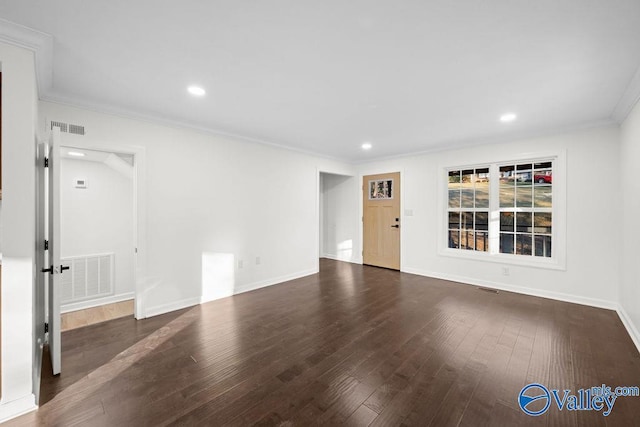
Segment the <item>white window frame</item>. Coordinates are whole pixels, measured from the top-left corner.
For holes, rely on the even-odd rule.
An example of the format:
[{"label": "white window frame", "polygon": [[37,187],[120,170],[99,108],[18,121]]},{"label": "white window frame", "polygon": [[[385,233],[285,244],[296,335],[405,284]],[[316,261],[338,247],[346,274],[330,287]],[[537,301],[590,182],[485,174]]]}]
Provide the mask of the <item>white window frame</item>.
[{"label": "white window frame", "polygon": [[[547,269],[566,270],[566,197],[567,181],[566,150],[559,150],[554,152],[536,153],[524,153],[516,155],[497,158],[482,158],[477,161],[457,164],[442,165],[438,168],[439,172],[438,182],[440,195],[438,204],[439,210],[438,254],[442,256],[488,262],[535,267]],[[510,164],[543,162],[551,160],[553,169],[552,218],[552,257],[542,257],[531,255],[503,254],[499,252],[500,227],[499,184],[499,166]],[[489,165],[490,173],[489,235],[489,252],[448,248],[448,171],[455,170],[474,169]]]}]

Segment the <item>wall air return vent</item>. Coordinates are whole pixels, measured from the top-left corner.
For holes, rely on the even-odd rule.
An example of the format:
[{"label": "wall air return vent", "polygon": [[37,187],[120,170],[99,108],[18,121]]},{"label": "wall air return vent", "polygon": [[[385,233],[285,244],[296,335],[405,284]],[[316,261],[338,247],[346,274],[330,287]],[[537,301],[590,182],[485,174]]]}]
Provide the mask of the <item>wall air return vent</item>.
[{"label": "wall air return vent", "polygon": [[84,135],[85,133],[85,131],[84,126],[69,124],[69,133],[74,134],[80,135]]},{"label": "wall air return vent", "polygon": [[62,264],[67,265],[71,268],[62,274],[62,305],[66,304],[113,295],[114,293],[114,274],[115,270],[114,259],[114,253],[107,253],[95,255],[79,256],[61,258]]},{"label": "wall air return vent", "polygon": [[55,126],[59,128],[61,132],[67,132],[68,130],[68,126],[66,123],[55,121],[51,121],[51,130],[53,130]]},{"label": "wall air return vent", "polygon": [[80,125],[70,124],[62,122],[56,121],[50,121],[50,127],[52,131],[55,127],[59,128],[61,132],[79,135],[85,135],[85,127]]}]

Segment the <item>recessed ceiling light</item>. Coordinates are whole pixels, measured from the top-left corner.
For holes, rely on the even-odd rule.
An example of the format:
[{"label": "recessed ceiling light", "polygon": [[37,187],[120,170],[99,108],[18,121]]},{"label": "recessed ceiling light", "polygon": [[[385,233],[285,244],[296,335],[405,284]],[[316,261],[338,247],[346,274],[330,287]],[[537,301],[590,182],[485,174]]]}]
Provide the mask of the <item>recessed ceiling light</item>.
[{"label": "recessed ceiling light", "polygon": [[72,151],[70,151],[69,150],[68,155],[78,157],[84,157],[85,155],[84,153]]},{"label": "recessed ceiling light", "polygon": [[202,87],[196,86],[189,86],[187,89],[190,94],[196,96],[201,97],[205,95],[207,93],[206,92]]},{"label": "recessed ceiling light", "polygon": [[506,113],[500,116],[500,121],[503,122],[511,122],[517,119],[517,115],[513,113]]},{"label": "recessed ceiling light", "polygon": [[372,148],[372,144],[368,142],[364,143],[363,143],[361,147],[364,150],[368,150]]}]

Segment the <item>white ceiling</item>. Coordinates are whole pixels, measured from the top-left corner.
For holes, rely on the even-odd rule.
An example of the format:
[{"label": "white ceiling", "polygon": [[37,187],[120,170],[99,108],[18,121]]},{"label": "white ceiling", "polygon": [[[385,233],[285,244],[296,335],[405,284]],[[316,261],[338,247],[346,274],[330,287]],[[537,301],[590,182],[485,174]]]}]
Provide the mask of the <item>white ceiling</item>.
[{"label": "white ceiling", "polygon": [[[40,98],[180,123],[352,161],[356,161],[544,133],[623,119],[640,90],[640,0],[524,0],[454,1],[395,0],[310,1],[288,0],[258,1],[237,0],[217,1],[183,0],[179,2],[149,0],[71,1],[0,0],[0,17],[52,35],[53,39],[52,86],[41,84]],[[199,84],[207,90],[205,98],[195,99],[185,92],[189,84]],[[518,120],[507,125],[497,119],[505,112],[517,112]],[[359,148],[366,140],[374,145],[368,153]]]}]

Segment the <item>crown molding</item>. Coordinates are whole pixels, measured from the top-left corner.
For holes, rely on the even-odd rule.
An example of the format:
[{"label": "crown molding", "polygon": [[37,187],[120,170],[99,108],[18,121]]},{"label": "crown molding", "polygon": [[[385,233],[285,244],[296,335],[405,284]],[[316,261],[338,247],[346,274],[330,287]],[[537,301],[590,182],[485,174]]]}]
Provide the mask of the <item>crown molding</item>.
[{"label": "crown molding", "polygon": [[40,94],[40,100],[46,102],[63,105],[68,107],[92,111],[96,113],[105,114],[131,120],[135,120],[173,128],[184,129],[220,137],[224,137],[246,142],[258,144],[309,156],[328,160],[348,164],[354,164],[348,160],[309,150],[299,148],[284,144],[272,142],[267,140],[226,131],[211,127],[201,125],[186,121],[172,119],[159,115],[142,113],[134,110],[117,107],[106,103],[94,102],[79,99],[58,94],[54,90],[46,94]]},{"label": "crown molding", "polygon": [[34,55],[35,66],[38,89],[40,96],[47,93],[51,90],[53,83],[53,36],[0,18],[0,41],[15,46],[32,51]]},{"label": "crown molding", "polygon": [[382,155],[352,162],[355,166],[386,160],[395,160],[434,154],[438,153],[482,146],[501,144],[540,138],[546,138],[566,134],[603,128],[618,128],[619,124],[612,119],[601,119],[564,126],[559,126],[548,128],[549,129],[514,132],[498,136],[486,136],[482,137],[450,140],[445,142],[432,145],[426,149],[407,152],[394,155]]},{"label": "crown molding", "polygon": [[627,117],[635,106],[640,100],[640,67],[639,67],[630,82],[617,104],[612,113],[612,119],[621,124]]}]

